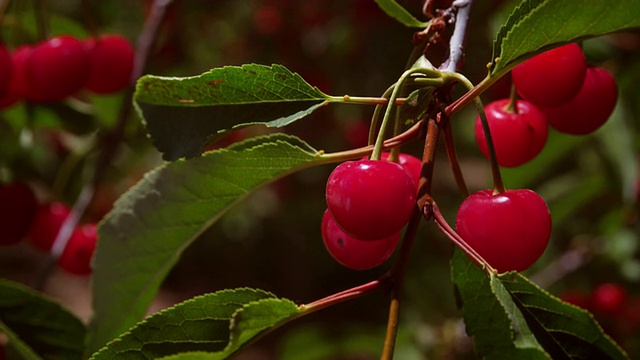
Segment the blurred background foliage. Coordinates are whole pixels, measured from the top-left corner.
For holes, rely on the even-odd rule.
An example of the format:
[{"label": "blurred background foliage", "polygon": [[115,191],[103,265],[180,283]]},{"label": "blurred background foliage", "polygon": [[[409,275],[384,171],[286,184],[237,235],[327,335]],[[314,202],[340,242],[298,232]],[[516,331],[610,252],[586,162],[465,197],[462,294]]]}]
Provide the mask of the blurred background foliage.
[{"label": "blurred background foliage", "polygon": [[[621,95],[615,112],[607,124],[593,135],[578,138],[551,131],[544,152],[531,162],[516,169],[502,169],[507,188],[530,188],[539,192],[549,204],[554,221],[553,239],[543,258],[525,274],[555,295],[578,294],[585,298],[600,283],[617,283],[629,292],[629,302],[640,305],[638,244],[639,226],[637,198],[640,103],[636,87],[640,79],[640,33],[625,33],[589,40],[582,44],[589,61],[615,73]],[[284,65],[330,95],[378,96],[398,78],[412,49],[412,31],[387,17],[372,0],[329,1],[323,0],[179,0],[170,5],[145,73],[170,76],[196,75],[215,67],[251,63]],[[166,281],[155,308],[159,308],[202,293],[243,286],[261,288],[302,304],[381,276],[391,265],[359,273],[338,265],[323,248],[319,226],[324,207],[324,187],[332,165],[299,172],[262,189],[227,214],[189,249]],[[109,96],[82,95],[55,105],[20,104],[0,112],[0,179],[29,181],[42,199],[57,199],[72,205],[90,176],[100,149],[97,138],[114,127],[122,104],[130,101],[130,92]],[[409,264],[397,354],[397,359],[450,358],[474,358],[456,303],[448,271],[452,246],[431,223],[422,225]],[[251,347],[241,358],[318,359],[375,359],[381,348],[387,313],[388,296],[376,294],[327,309],[285,326]],[[152,2],[140,0],[87,1],[89,18],[80,1],[19,1],[12,1],[2,25],[2,37],[9,48],[39,40],[37,18],[46,2],[45,16],[51,34],[90,35],[90,22],[102,33],[121,33],[136,43]],[[84,217],[96,222],[108,211],[114,200],[149,170],[162,163],[137,116],[131,114],[118,151]],[[365,144],[372,107],[331,104],[283,130],[301,137],[317,149],[342,150]],[[476,1],[473,8],[467,36],[464,74],[476,84],[485,76],[494,34],[516,3],[512,1]],[[490,166],[477,149],[473,137],[474,111],[469,107],[454,116],[452,121],[463,172],[472,191],[490,187]],[[22,245],[0,249],[0,276],[30,284],[41,278],[46,257]],[[43,288],[86,318],[89,304],[87,279],[53,273]],[[437,156],[433,195],[447,218],[452,222],[461,200],[442,147]],[[636,312],[624,318],[595,314],[605,327],[633,356],[640,356],[640,306],[630,306]],[[508,96],[510,81],[507,77],[482,96],[484,102]],[[229,136],[222,144],[268,131],[257,126]],[[421,0],[398,1],[421,20]],[[419,157],[422,144],[417,142],[402,149]]]}]

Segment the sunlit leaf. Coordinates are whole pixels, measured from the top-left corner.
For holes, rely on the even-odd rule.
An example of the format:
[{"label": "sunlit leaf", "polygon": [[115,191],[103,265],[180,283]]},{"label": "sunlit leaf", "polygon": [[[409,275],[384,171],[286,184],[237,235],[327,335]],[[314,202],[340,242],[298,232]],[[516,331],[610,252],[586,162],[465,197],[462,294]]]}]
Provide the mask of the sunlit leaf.
[{"label": "sunlit leaf", "polygon": [[422,22],[418,20],[399,4],[394,0],[375,0],[381,9],[391,17],[395,19],[404,25],[408,27],[420,28],[424,28],[428,26],[428,22]]}]

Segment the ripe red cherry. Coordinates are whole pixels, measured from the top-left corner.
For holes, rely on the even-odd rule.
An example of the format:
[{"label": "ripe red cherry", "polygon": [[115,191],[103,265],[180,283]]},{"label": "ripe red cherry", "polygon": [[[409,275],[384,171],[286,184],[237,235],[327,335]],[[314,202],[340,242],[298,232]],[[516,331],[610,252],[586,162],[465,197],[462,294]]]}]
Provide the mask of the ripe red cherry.
[{"label": "ripe red cherry", "polygon": [[9,84],[11,77],[12,77],[13,67],[11,55],[10,53],[2,43],[0,43],[0,97],[4,94]]},{"label": "ripe red cherry", "polygon": [[[518,166],[529,161],[539,154],[546,142],[548,133],[548,127],[543,114],[537,107],[527,101],[517,100],[517,112],[508,111],[509,98],[492,102],[485,106],[485,111],[499,165],[506,167],[513,167]],[[475,138],[478,146],[485,157],[489,158],[488,146],[479,115],[475,125]]]},{"label": "ripe red cherry", "polygon": [[[419,180],[421,175],[422,163],[419,159],[411,155],[403,153],[400,153],[398,157],[398,162],[405,170],[411,177],[416,187],[419,185]],[[384,152],[380,155],[382,160],[388,160],[390,153],[388,152]]]},{"label": "ripe red cherry", "polygon": [[78,275],[87,275],[91,273],[90,262],[96,247],[97,235],[96,224],[86,224],[75,229],[70,237],[66,246],[58,261],[59,266],[67,272]]},{"label": "ripe red cherry", "polygon": [[92,92],[100,94],[108,94],[117,92],[122,90],[130,84],[132,72],[134,64],[134,49],[130,42],[125,38],[119,35],[111,34],[101,35],[98,39],[92,38],[85,41],[86,48],[89,54],[89,73],[85,88]]},{"label": "ripe red cherry", "polygon": [[503,193],[494,195],[492,190],[485,190],[474,193],[465,199],[458,210],[456,221],[457,232],[474,250],[500,272],[515,271],[522,271],[527,269],[540,258],[548,244],[551,232],[551,218],[549,210],[544,200],[536,193],[527,189],[508,190]]},{"label": "ripe red cherry", "polygon": [[617,101],[618,91],[615,79],[610,72],[603,68],[595,67],[589,67],[583,84],[578,94],[568,102],[558,107],[548,108],[542,108],[548,123],[557,130],[564,133],[576,135],[582,135],[592,133],[605,123],[613,111]]},{"label": "ripe red cherry", "polygon": [[68,215],[70,214],[71,210],[66,204],[58,202],[53,202],[51,203],[41,204],[38,208],[31,230],[28,236],[31,243],[36,247],[44,251],[49,252],[51,249],[59,231]]},{"label": "ripe red cherry", "polygon": [[364,270],[372,268],[382,264],[391,256],[398,243],[401,234],[399,232],[386,238],[372,241],[363,241],[352,237],[345,233],[336,223],[327,209],[323,216],[321,230],[323,241],[328,251],[335,260],[341,264],[351,269],[358,270]]},{"label": "ripe red cherry", "polygon": [[59,101],[74,94],[82,88],[86,82],[89,72],[89,58],[86,49],[81,41],[71,36],[57,36],[49,39],[35,46],[25,65],[26,77],[30,87],[46,101]]},{"label": "ripe red cherry", "polygon": [[21,241],[27,234],[33,222],[36,213],[37,205],[37,200],[31,188],[26,183],[9,183],[11,184],[0,185],[0,245],[12,245]]},{"label": "ripe red cherry", "polygon": [[338,225],[346,232],[356,238],[363,240],[374,240],[388,237],[400,231],[407,222],[415,206],[415,200],[416,192],[414,182],[402,166],[394,162],[365,160],[344,162],[336,167],[329,177],[326,188],[326,199],[328,208]]},{"label": "ripe red cherry", "polygon": [[512,79],[518,93],[524,99],[538,106],[545,107],[558,106],[568,101],[576,95],[580,89],[584,80],[587,66],[584,54],[577,44],[572,43],[546,51],[527,60],[515,67],[512,71]]},{"label": "ripe red cherry", "polygon": [[620,285],[612,283],[603,283],[596,287],[591,294],[591,303],[593,310],[606,314],[612,315],[622,311],[626,302],[628,297],[625,289]]}]

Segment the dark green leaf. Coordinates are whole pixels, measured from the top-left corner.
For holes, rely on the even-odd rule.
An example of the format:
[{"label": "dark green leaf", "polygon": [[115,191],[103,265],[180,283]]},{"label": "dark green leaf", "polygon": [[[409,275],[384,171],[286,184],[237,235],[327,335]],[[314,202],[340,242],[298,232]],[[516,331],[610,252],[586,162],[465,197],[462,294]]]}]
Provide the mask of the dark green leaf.
[{"label": "dark green leaf", "polygon": [[476,351],[481,357],[489,359],[551,359],[530,331],[521,312],[511,299],[507,291],[497,278],[492,276],[490,280],[485,273],[473,265],[460,250],[456,250],[453,257],[451,266],[452,276],[462,306],[467,333],[473,337]]},{"label": "dark green leaf", "polygon": [[[96,360],[107,359],[145,359],[167,357],[178,359],[199,356],[208,359],[220,359],[227,358],[262,334],[274,328],[300,312],[299,307],[289,300],[277,298],[272,294],[263,290],[246,289],[226,290],[197,297],[157,313],[142,321],[121,337],[111,342],[91,358]],[[196,355],[191,352],[201,352]]]},{"label": "dark green leaf", "polygon": [[279,65],[267,66],[251,64],[238,67],[227,67],[217,68],[198,76],[183,78],[172,78],[152,76],[145,76],[138,81],[134,98],[138,109],[156,146],[167,160],[175,160],[182,157],[190,158],[200,155],[207,144],[216,141],[232,129],[258,124],[270,127],[283,127],[307,115],[328,101],[329,97],[303,80],[300,76]]},{"label": "dark green leaf", "polygon": [[537,286],[520,274],[514,273],[507,273],[499,276],[500,281],[508,290],[538,340],[548,352],[554,355],[554,359],[564,357],[572,359],[627,359],[626,353],[612,341],[588,312],[577,307],[563,302]]},{"label": "dark green leaf", "polygon": [[141,319],[163,280],[186,247],[225,213],[233,205],[261,186],[293,172],[320,164],[324,161],[315,150],[298,138],[281,134],[275,134],[235,145],[229,148],[205,153],[202,157],[169,163],[145,175],[144,179],[117,201],[114,209],[99,226],[99,240],[94,260],[93,294],[95,315],[91,328],[90,350],[95,351],[127,329]]},{"label": "dark green leaf", "polygon": [[532,55],[559,44],[576,41],[609,33],[633,29],[640,27],[640,0],[578,0],[574,1],[554,0],[525,0],[516,8],[499,31],[494,44],[492,61],[490,71],[492,75],[501,74],[511,69],[517,63]]},{"label": "dark green leaf", "polygon": [[56,303],[44,297],[32,290],[22,285],[4,280],[0,280],[0,332],[5,332],[15,350],[27,359],[36,359],[40,357],[47,359],[82,359],[84,350],[84,343],[86,331],[85,327],[80,320]]},{"label": "dark green leaf", "polygon": [[433,95],[435,88],[431,87],[426,87],[414,91],[408,96],[406,101],[400,108],[400,118],[409,122],[413,122],[419,119],[430,110],[428,106],[432,103]]},{"label": "dark green leaf", "polygon": [[384,11],[391,17],[408,27],[421,28],[425,28],[428,26],[428,22],[422,22],[413,17],[410,13],[394,0],[375,0],[379,7]]}]

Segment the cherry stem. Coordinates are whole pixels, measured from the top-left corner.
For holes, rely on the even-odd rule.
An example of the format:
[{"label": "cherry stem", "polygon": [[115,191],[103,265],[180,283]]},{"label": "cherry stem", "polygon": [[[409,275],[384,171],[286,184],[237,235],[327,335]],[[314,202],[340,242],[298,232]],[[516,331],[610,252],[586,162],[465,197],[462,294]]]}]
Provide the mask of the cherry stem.
[{"label": "cherry stem", "polygon": [[[348,104],[371,105],[384,106],[388,105],[389,101],[388,97],[382,96],[384,97],[362,97],[356,96],[344,95],[342,96],[332,96],[328,97],[328,102],[336,102]],[[395,105],[401,105],[405,103],[406,99],[404,98],[398,98],[394,100]]]},{"label": "cherry stem", "polygon": [[433,217],[435,222],[441,231],[458,247],[477,264],[482,265],[485,271],[489,274],[495,274],[498,272],[489,263],[470,246],[466,242],[456,231],[452,229],[443,216],[435,201],[431,201],[425,208],[425,213]]},{"label": "cherry stem", "polygon": [[47,5],[48,5],[46,0],[36,0],[35,5],[35,13],[38,39],[44,40],[48,38],[50,30],[49,29],[48,19],[49,15]]},{"label": "cherry stem", "polygon": [[453,131],[449,120],[443,112],[441,115],[444,118],[441,122],[441,127],[444,137],[445,146],[449,162],[458,188],[462,195],[465,197],[469,196],[469,191],[465,182],[459,162],[457,156],[454,140]]},{"label": "cherry stem", "polygon": [[385,105],[389,103],[388,100],[396,85],[396,82],[388,88],[383,94],[383,96],[387,101],[384,105],[378,103],[375,108],[373,113],[369,131],[368,141],[368,145],[373,145],[375,141],[377,132],[377,128],[382,110]]},{"label": "cherry stem", "polygon": [[81,0],[83,15],[85,23],[92,37],[97,38],[100,33],[97,25],[96,20],[94,15],[95,13],[91,7],[90,0]]},{"label": "cherry stem", "polygon": [[[482,102],[479,97],[474,97],[473,101],[480,117],[482,126],[487,144],[491,167],[494,186],[494,194],[504,193],[506,190],[502,179],[493,141],[488,123]],[[446,77],[453,77],[470,90],[469,94],[474,88],[473,84],[465,77],[461,74],[457,73],[446,73]]]},{"label": "cherry stem", "polygon": [[[386,108],[385,112],[378,134],[371,157],[372,160],[380,160],[386,130],[388,126],[393,111],[396,107],[395,101],[396,101],[405,82],[412,74],[419,73],[430,74],[428,75],[434,74],[435,69],[417,68],[414,68],[407,70],[401,75],[391,93],[389,100],[389,104]],[[440,75],[438,71],[437,76]]]},{"label": "cherry stem", "polygon": [[518,113],[518,109],[517,105],[518,95],[514,84],[511,84],[509,101],[507,105],[504,109],[507,112],[516,114]]}]

